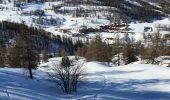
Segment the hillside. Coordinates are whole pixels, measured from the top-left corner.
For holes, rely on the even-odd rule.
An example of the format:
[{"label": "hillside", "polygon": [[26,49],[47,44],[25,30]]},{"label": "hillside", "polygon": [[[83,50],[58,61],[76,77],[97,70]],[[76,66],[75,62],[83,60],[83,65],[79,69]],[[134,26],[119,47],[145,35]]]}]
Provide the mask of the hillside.
[{"label": "hillside", "polygon": [[[124,16],[126,16],[131,19],[134,20],[150,21],[162,19],[162,17],[168,16],[167,15],[167,11],[165,11],[163,7],[161,6],[163,5],[159,5],[158,1],[154,3],[149,2],[146,0],[106,0],[108,1],[103,0],[99,0],[97,1],[101,1],[103,5],[114,7],[118,8],[120,12],[121,13],[126,15]],[[168,4],[166,3],[166,5],[170,5]]]},{"label": "hillside", "polygon": [[[52,47],[50,51],[55,51],[58,45],[55,45],[55,39],[57,35],[64,37],[70,37],[74,40],[73,43],[79,39],[83,41],[89,40],[95,37],[96,33],[100,33],[103,38],[103,41],[116,38],[117,33],[121,38],[123,42],[126,38],[129,41],[139,42],[140,40],[144,45],[144,35],[152,34],[156,32],[157,28],[160,27],[160,32],[164,38],[164,35],[169,35],[169,23],[170,21],[166,12],[163,6],[164,2],[157,1],[153,2],[146,0],[99,0],[90,1],[86,0],[80,1],[67,0],[63,2],[62,0],[56,0],[49,2],[43,0],[39,3],[32,2],[32,3],[21,2],[15,5],[13,0],[6,0],[0,4],[1,8],[0,13],[1,16],[0,21],[5,21],[15,23],[20,23],[32,28],[33,29],[42,29],[49,35],[46,35],[49,40],[51,37],[51,44],[50,42],[51,47]],[[8,43],[10,39],[13,39],[13,35],[4,41]],[[40,53],[44,47],[42,45],[39,49]],[[150,28],[152,30],[147,31],[146,28]],[[43,41],[38,44],[43,45],[44,40]],[[167,8],[169,4],[165,2]],[[71,54],[72,54],[76,51],[72,51]],[[0,37],[6,37],[6,33],[5,36]],[[40,33],[42,32],[37,32]]]}]

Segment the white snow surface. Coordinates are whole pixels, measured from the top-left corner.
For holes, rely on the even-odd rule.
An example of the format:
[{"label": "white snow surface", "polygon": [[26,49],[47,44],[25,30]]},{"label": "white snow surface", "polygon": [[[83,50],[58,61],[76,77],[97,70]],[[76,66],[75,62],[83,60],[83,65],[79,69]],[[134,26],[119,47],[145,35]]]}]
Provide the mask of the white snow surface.
[{"label": "white snow surface", "polygon": [[136,5],[137,6],[143,6],[141,4],[137,2],[139,0],[125,0],[132,4]]},{"label": "white snow surface", "polygon": [[[68,95],[63,93],[57,85],[55,80],[49,77],[46,72],[52,71],[50,67],[46,67],[49,63],[44,64],[40,65],[43,66],[34,71],[34,79],[32,80],[23,75],[24,72],[23,69],[9,68],[0,68],[0,100],[97,100],[153,100],[168,100],[170,97],[170,69],[166,67],[153,65],[143,64],[139,64],[135,63],[130,65],[115,67],[113,67],[105,63],[97,62],[93,62],[86,62],[84,67],[85,73],[85,77],[83,82],[79,84],[77,93],[73,93]],[[55,61],[61,58],[54,58],[49,61]]]}]

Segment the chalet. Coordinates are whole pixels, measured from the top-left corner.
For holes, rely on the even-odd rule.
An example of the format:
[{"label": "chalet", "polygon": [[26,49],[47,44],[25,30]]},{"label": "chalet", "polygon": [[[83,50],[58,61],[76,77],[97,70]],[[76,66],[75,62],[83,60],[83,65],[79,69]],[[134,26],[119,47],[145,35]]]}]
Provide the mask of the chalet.
[{"label": "chalet", "polygon": [[79,33],[75,34],[72,34],[72,37],[85,37],[85,34]]},{"label": "chalet", "polygon": [[44,10],[38,9],[36,10],[32,13],[36,16],[44,16],[45,14]]},{"label": "chalet", "polygon": [[151,27],[144,27],[144,32],[153,32],[153,28]]},{"label": "chalet", "polygon": [[62,33],[66,33],[70,32],[71,29],[69,28],[59,28],[58,31]]}]

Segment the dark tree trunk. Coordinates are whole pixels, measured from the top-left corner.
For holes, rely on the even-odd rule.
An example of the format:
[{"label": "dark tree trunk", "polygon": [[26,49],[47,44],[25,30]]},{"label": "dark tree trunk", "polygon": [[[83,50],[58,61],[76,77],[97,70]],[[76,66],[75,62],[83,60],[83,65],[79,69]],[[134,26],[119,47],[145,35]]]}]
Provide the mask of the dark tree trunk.
[{"label": "dark tree trunk", "polygon": [[32,68],[30,67],[28,67],[29,71],[30,79],[33,79]]},{"label": "dark tree trunk", "polygon": [[31,79],[33,79],[32,68],[31,63],[30,59],[31,61],[30,55],[30,51],[31,50],[27,49],[27,53],[28,59],[27,58],[28,63],[28,67],[30,78]]}]

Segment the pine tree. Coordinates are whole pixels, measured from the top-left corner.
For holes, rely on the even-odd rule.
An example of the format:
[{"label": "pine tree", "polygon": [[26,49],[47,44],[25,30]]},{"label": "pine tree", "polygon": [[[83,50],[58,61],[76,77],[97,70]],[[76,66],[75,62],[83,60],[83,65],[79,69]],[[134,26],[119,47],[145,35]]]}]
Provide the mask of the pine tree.
[{"label": "pine tree", "polygon": [[71,66],[71,62],[67,56],[66,56],[62,58],[61,65],[63,67],[70,67]]},{"label": "pine tree", "polygon": [[124,53],[126,61],[125,60],[126,64],[129,64],[130,63],[138,60],[135,53],[135,49],[132,47],[133,46],[129,44],[128,46],[127,44],[124,50]]}]

